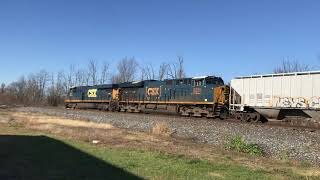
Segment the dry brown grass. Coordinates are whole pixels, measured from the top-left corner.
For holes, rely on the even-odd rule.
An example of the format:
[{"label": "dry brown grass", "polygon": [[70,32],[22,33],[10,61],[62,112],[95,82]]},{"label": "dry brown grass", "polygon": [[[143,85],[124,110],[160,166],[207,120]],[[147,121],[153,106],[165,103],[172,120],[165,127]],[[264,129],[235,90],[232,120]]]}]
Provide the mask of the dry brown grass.
[{"label": "dry brown grass", "polygon": [[167,137],[171,136],[173,133],[173,132],[169,127],[167,123],[163,122],[158,122],[160,123],[156,123],[152,129],[152,133],[156,135],[166,136]]},{"label": "dry brown grass", "polygon": [[320,176],[320,170],[318,169],[301,169],[303,170],[296,168],[294,168],[293,171],[300,175],[307,177],[314,176]]},{"label": "dry brown grass", "polygon": [[50,116],[35,114],[27,113],[23,113],[20,112],[12,114],[13,118],[22,122],[26,123],[30,125],[35,124],[45,124],[58,125],[70,127],[83,127],[92,128],[105,129],[109,129],[114,128],[112,125],[104,123],[96,123],[88,121],[77,120],[73,120],[65,118],[59,117]]},{"label": "dry brown grass", "polygon": [[8,116],[1,118],[5,120],[1,123],[6,123],[10,122],[13,126],[22,126],[28,129],[36,130],[41,131],[48,132],[70,138],[83,140],[88,142],[92,142],[94,140],[98,140],[100,144],[108,144],[117,147],[137,148],[138,146],[142,146],[148,149],[151,147],[155,147],[160,144],[163,144],[160,146],[165,147],[171,144],[166,141],[160,136],[155,136],[151,134],[126,130],[117,128],[109,124],[101,123],[96,123],[88,121],[82,120],[74,120],[66,118],[45,115],[34,113],[11,112]]}]

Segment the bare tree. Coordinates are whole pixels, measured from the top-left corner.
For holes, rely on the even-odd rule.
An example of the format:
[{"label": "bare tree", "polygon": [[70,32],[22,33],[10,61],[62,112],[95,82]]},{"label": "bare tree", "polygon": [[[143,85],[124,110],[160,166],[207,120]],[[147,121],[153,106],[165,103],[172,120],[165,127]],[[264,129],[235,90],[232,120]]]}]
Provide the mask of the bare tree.
[{"label": "bare tree", "polygon": [[170,63],[172,64],[168,64],[167,75],[168,78],[172,79],[176,79],[177,77],[177,68],[175,63]]},{"label": "bare tree", "polygon": [[109,63],[105,62],[103,62],[101,72],[100,80],[100,84],[105,84],[107,81],[109,74]]},{"label": "bare tree", "polygon": [[63,92],[67,92],[68,90],[68,88],[67,83],[68,85],[66,74],[63,70],[60,70],[58,73],[58,75],[60,79],[60,83],[62,87],[63,91]]},{"label": "bare tree", "polygon": [[21,77],[20,77],[17,81],[10,84],[8,88],[9,90],[13,95],[15,100],[22,102],[20,103],[25,103],[25,99],[26,89],[27,83],[24,76],[23,76]]},{"label": "bare tree", "polygon": [[167,73],[168,77],[174,79],[180,79],[185,77],[186,76],[184,68],[184,60],[182,56],[178,56],[177,62],[175,62],[168,64]]},{"label": "bare tree", "polygon": [[36,76],[37,80],[35,81],[37,81],[39,94],[38,93],[39,99],[40,101],[44,100],[46,88],[47,84],[49,80],[49,75],[47,71],[45,70],[41,70]]},{"label": "bare tree", "polygon": [[185,73],[184,64],[184,60],[182,56],[178,56],[178,71],[177,69],[178,75],[177,73],[179,80],[181,78],[185,78],[186,74]]},{"label": "bare tree", "polygon": [[28,78],[22,77],[17,81],[10,84],[9,86],[10,92],[15,95],[15,99],[16,99],[18,103],[27,104],[34,104],[43,103],[43,100],[45,100],[48,85],[49,79],[49,75],[46,70],[42,70],[38,73],[29,75]]},{"label": "bare tree", "polygon": [[83,78],[83,73],[81,69],[77,69],[75,73],[75,84],[74,82],[75,86],[79,86],[82,85],[83,81],[84,81]]},{"label": "bare tree", "polygon": [[83,70],[83,71],[84,85],[88,85],[86,86],[90,85],[90,74],[85,70]]},{"label": "bare tree", "polygon": [[96,61],[92,59],[90,61],[89,59],[88,68],[88,75],[91,81],[91,85],[96,85],[97,83],[97,61]]},{"label": "bare tree", "polygon": [[312,69],[308,66],[309,65],[299,63],[297,60],[291,60],[288,58],[284,60],[283,60],[280,65],[273,70],[274,73],[284,73],[297,72],[308,71]]},{"label": "bare tree", "polygon": [[156,76],[154,68],[152,64],[147,64],[141,67],[141,80],[152,80],[156,79]]},{"label": "bare tree", "polygon": [[82,69],[77,69],[75,73],[75,86],[89,85],[89,81],[90,79],[89,74],[86,70]]},{"label": "bare tree", "polygon": [[48,93],[47,98],[49,104],[55,106],[58,104],[55,102],[56,96],[55,81],[55,80],[53,72],[50,77],[51,85],[48,89]]},{"label": "bare tree", "polygon": [[63,95],[61,96],[66,96],[68,92],[69,91],[65,91],[64,87],[65,83],[64,79],[64,75],[63,71],[59,71],[61,72],[58,72],[56,79],[56,87],[59,92],[59,94]]},{"label": "bare tree", "polygon": [[1,87],[0,93],[3,94],[5,93],[5,90],[6,86],[4,82],[3,84],[2,82]]},{"label": "bare tree", "polygon": [[69,73],[68,71],[66,82],[67,82],[66,85],[66,89],[68,89],[73,86],[75,85],[74,80],[75,69],[75,65],[71,64],[69,67]]},{"label": "bare tree", "polygon": [[53,73],[51,76],[51,85],[48,89],[47,100],[49,105],[56,106],[62,103],[64,98],[66,94],[63,83],[64,75],[63,73],[59,72],[55,77]]},{"label": "bare tree", "polygon": [[33,74],[29,74],[28,79],[27,77],[26,92],[25,90],[26,95],[25,100],[26,104],[38,104],[40,101],[41,97],[40,86],[39,84],[37,75]]},{"label": "bare tree", "polygon": [[117,74],[112,77],[112,82],[115,83],[130,82],[134,80],[137,72],[138,63],[135,59],[134,57],[130,58],[125,57],[118,62],[117,67]]},{"label": "bare tree", "polygon": [[122,81],[122,79],[119,74],[116,74],[111,77],[111,82],[114,84],[121,83]]},{"label": "bare tree", "polygon": [[159,67],[158,75],[158,79],[161,81],[165,79],[165,76],[168,70],[168,64],[164,63],[161,63]]}]

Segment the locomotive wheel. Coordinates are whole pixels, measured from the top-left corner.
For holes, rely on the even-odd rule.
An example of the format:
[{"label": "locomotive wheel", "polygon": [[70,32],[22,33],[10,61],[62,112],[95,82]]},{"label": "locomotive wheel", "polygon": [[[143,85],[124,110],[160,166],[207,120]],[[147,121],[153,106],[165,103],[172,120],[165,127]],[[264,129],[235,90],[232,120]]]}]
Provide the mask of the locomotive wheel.
[{"label": "locomotive wheel", "polygon": [[196,107],[192,109],[192,111],[193,115],[191,116],[196,117],[202,117],[201,111],[202,112],[200,108],[198,107]]},{"label": "locomotive wheel", "polygon": [[189,111],[188,113],[188,108],[186,107],[180,107],[179,110],[180,108],[180,112],[181,116],[190,116]]},{"label": "locomotive wheel", "polygon": [[118,106],[119,108],[118,102],[110,102],[109,109],[110,111],[114,111],[113,112],[118,110],[119,109]]},{"label": "locomotive wheel", "polygon": [[128,110],[124,107],[126,106],[120,105],[119,110],[121,112],[127,112]]},{"label": "locomotive wheel", "polygon": [[109,106],[108,105],[104,105],[103,108],[104,111],[108,111],[109,110]]}]

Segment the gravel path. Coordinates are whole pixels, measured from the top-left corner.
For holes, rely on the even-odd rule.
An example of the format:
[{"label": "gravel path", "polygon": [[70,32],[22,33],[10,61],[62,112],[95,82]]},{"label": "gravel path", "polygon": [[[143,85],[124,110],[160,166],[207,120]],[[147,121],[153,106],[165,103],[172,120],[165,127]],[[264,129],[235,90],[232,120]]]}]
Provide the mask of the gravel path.
[{"label": "gravel path", "polygon": [[119,113],[93,111],[75,110],[70,110],[53,108],[22,107],[24,108],[17,108],[16,111],[27,112],[37,112],[44,113],[49,115],[62,116],[73,119],[85,119],[101,123],[108,123],[120,128],[126,128],[140,131],[149,132],[152,127],[157,123],[164,120],[169,126],[169,127],[175,131],[175,135],[180,137],[191,138],[197,141],[217,145],[225,145],[229,138],[238,135],[244,137],[246,141],[256,143],[269,155],[280,158],[290,158],[298,160],[308,161],[314,164],[320,165],[320,130],[313,131],[288,127],[281,127],[257,125],[253,124],[238,123],[216,120],[193,118],[188,118],[173,116],[145,114]]}]

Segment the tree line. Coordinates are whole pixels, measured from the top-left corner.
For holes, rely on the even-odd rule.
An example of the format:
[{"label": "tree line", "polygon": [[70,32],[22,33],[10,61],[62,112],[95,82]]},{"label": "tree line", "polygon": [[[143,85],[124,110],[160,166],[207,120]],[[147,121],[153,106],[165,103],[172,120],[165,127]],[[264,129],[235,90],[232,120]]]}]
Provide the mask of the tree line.
[{"label": "tree line", "polygon": [[287,57],[288,58],[284,58],[279,65],[274,68],[273,73],[284,73],[297,72],[310,71],[314,69],[315,69],[315,67],[311,67],[310,65],[302,63],[301,64],[298,60]]},{"label": "tree line", "polygon": [[172,62],[164,62],[160,63],[159,67],[154,67],[151,63],[141,64],[133,57],[125,57],[118,61],[116,65],[116,72],[112,72],[110,63],[106,62],[99,63],[96,59],[89,59],[85,67],[79,67],[75,65],[70,65],[68,69],[59,71],[55,73],[42,70],[36,73],[31,73],[26,76],[22,76],[17,80],[7,85],[3,83],[1,84],[0,95],[0,103],[31,105],[49,105],[56,106],[62,104],[70,88],[76,86],[86,86],[110,83],[121,83],[142,80],[158,80],[182,78],[186,76],[184,65],[184,60],[182,56],[178,56],[176,60]]},{"label": "tree line", "polygon": [[[54,73],[42,70],[36,73],[30,73],[29,75],[20,77],[19,79],[7,85],[2,82],[0,89],[0,103],[11,104],[36,105],[49,105],[56,106],[62,104],[70,88],[76,86],[85,86],[110,83],[119,83],[130,82],[140,80],[153,80],[176,79],[187,77],[184,66],[184,60],[182,56],[178,56],[176,60],[172,62],[163,62],[157,67],[155,67],[149,63],[140,64],[134,57],[125,57],[118,61],[116,65],[116,72],[112,72],[111,65],[107,62],[100,63],[93,59],[89,59],[85,67],[78,67],[74,65],[70,65],[68,69]],[[282,73],[308,71],[314,69],[307,65],[302,64],[295,60],[289,59],[285,59],[272,71],[275,73]]]}]

